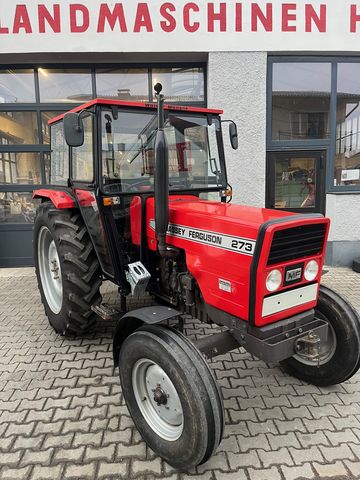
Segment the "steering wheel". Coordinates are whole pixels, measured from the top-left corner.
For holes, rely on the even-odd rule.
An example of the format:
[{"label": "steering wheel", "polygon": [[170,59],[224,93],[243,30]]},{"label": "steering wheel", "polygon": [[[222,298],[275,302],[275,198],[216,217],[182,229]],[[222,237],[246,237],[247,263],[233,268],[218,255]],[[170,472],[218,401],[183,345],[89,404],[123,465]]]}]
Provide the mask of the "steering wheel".
[{"label": "steering wheel", "polygon": [[143,186],[147,186],[151,187],[151,183],[149,186],[149,181],[148,179],[139,181],[132,184],[125,182],[114,183],[106,185],[105,190],[106,193],[139,193],[139,192],[138,188],[143,185]]}]

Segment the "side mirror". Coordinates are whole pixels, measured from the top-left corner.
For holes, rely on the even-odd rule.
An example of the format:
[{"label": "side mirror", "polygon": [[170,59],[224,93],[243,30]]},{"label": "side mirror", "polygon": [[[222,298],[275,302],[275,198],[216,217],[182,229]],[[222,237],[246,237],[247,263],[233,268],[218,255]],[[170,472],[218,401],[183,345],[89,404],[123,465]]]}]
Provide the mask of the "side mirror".
[{"label": "side mirror", "polygon": [[230,122],[229,127],[229,133],[231,145],[234,150],[237,150],[238,148],[238,136],[237,127],[235,123],[234,122]]},{"label": "side mirror", "polygon": [[84,141],[84,129],[83,122],[81,116],[77,113],[69,112],[64,115],[63,123],[64,133],[66,143],[71,147],[78,147],[83,145]]}]

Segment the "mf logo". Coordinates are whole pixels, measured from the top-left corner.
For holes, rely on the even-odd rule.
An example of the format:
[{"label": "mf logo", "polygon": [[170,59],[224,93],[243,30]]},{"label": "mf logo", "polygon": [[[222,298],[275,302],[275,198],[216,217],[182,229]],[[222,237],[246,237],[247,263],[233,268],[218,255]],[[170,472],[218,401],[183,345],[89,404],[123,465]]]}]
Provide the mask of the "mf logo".
[{"label": "mf logo", "polygon": [[302,267],[290,270],[289,269],[286,273],[286,276],[285,281],[288,282],[293,282],[297,280],[300,280],[302,276]]}]

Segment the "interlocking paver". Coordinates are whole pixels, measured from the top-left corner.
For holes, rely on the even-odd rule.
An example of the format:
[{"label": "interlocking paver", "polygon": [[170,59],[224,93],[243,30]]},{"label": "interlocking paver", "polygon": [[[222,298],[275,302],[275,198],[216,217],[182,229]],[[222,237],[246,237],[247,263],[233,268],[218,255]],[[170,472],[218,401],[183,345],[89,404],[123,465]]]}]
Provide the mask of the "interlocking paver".
[{"label": "interlocking paver", "polygon": [[347,477],[347,471],[343,463],[339,461],[336,462],[331,464],[319,464],[315,462],[313,465],[320,478],[330,478],[332,477],[337,479]]},{"label": "interlocking paver", "polygon": [[[20,269],[9,277],[1,270],[0,288],[0,479],[50,480],[86,479],[193,480],[279,480],[340,478],[352,480],[360,476],[360,373],[342,385],[326,388],[319,388],[290,377],[277,366],[269,367],[241,349],[218,357],[211,362],[225,401],[226,419],[224,438],[215,457],[189,474],[176,472],[146,447],[135,427],[122,397],[118,374],[112,365],[112,339],[113,323],[98,323],[94,332],[83,339],[63,339],[51,330],[40,303],[33,269]],[[331,268],[323,281],[352,300],[356,308],[360,310],[360,275],[345,269]],[[191,319],[187,323],[187,334],[197,336],[214,332],[212,326],[204,326]],[[110,303],[116,299],[116,289],[106,283],[102,287],[105,301]],[[129,305],[146,305],[147,299]],[[10,288],[16,295],[7,295]]]},{"label": "interlocking paver", "polygon": [[99,469],[98,478],[100,479],[104,479],[109,480],[107,479],[116,477],[117,479],[122,478],[127,478],[127,467],[126,463],[122,463],[118,462],[114,463],[108,463],[102,462],[100,465]]},{"label": "interlocking paver", "polygon": [[281,475],[277,468],[276,467],[272,467],[268,469],[262,469],[258,470],[251,468],[248,469],[248,473],[250,477],[251,480],[281,480]]},{"label": "interlocking paver", "polygon": [[301,478],[302,479],[311,479],[315,477],[315,474],[312,468],[310,463],[304,463],[303,465],[299,466],[289,467],[284,465],[280,467],[286,480],[297,480]]}]

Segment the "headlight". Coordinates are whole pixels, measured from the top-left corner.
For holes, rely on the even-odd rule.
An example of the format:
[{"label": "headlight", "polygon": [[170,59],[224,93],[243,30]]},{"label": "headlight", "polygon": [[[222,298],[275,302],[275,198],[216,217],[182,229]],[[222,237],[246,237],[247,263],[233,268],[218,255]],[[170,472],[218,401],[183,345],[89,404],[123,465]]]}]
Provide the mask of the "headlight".
[{"label": "headlight", "polygon": [[308,262],[305,268],[304,275],[305,279],[308,281],[312,281],[317,277],[319,270],[319,265],[317,261],[313,260],[312,260]]},{"label": "headlight", "polygon": [[266,280],[266,287],[269,292],[273,292],[277,290],[281,285],[282,281],[282,275],[280,270],[274,269],[276,270],[273,270],[267,275]]}]

